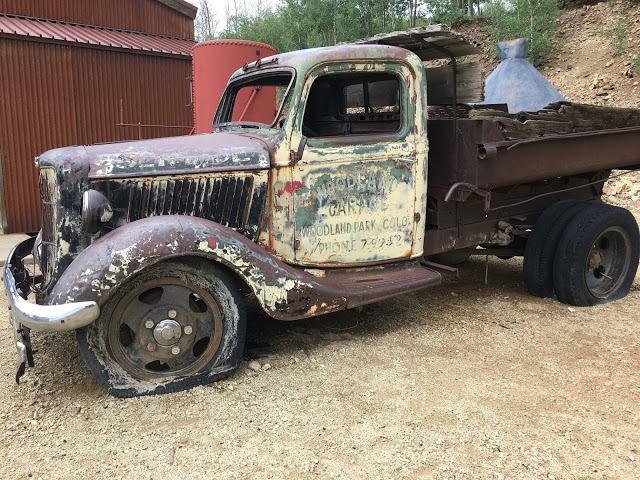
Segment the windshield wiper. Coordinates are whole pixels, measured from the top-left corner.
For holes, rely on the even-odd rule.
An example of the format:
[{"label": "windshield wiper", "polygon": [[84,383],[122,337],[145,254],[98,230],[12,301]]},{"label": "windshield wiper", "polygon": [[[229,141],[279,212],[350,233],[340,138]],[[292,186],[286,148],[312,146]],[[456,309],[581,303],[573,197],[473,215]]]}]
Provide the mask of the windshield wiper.
[{"label": "windshield wiper", "polygon": [[211,128],[230,127],[253,128],[270,128],[270,126],[268,125],[256,122],[225,122],[223,123],[213,124]]}]

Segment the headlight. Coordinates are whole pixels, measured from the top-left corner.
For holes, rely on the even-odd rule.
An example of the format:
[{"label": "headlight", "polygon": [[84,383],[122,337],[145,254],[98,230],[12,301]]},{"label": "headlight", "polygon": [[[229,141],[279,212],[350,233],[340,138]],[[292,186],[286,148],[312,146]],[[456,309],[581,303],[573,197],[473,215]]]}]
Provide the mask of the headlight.
[{"label": "headlight", "polygon": [[82,214],[82,231],[92,234],[98,232],[103,224],[109,221],[113,215],[113,210],[107,198],[101,193],[95,190],[87,190],[83,193]]}]

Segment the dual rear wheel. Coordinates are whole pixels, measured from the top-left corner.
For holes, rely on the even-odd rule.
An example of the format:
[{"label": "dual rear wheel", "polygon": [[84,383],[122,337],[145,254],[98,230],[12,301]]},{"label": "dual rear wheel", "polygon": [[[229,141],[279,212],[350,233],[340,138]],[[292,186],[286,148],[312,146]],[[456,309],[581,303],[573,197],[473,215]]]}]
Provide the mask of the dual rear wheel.
[{"label": "dual rear wheel", "polygon": [[589,306],[622,298],[628,293],[637,271],[640,247],[640,236],[635,218],[628,210],[606,204],[581,202],[569,200],[559,202],[549,207],[539,218],[527,242],[524,260],[525,281],[531,294],[541,297],[551,297],[555,294],[559,301],[577,306]]}]

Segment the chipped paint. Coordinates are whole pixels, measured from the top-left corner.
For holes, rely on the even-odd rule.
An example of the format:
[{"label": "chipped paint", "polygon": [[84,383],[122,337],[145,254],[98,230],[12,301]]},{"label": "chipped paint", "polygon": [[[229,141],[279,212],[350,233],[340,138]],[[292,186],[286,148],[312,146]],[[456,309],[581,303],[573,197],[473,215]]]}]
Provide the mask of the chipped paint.
[{"label": "chipped paint", "polygon": [[[414,198],[414,178],[411,171],[399,178],[393,175],[385,162],[360,163],[344,162],[333,165],[329,162],[308,162],[310,166],[299,164],[295,170],[295,176],[302,179],[308,191],[294,196],[295,228],[295,238],[300,242],[296,252],[298,262],[307,265],[326,264],[330,263],[345,264],[371,261],[375,259],[389,259],[404,256],[411,248],[413,241],[413,202],[406,200]],[[408,229],[409,236],[403,232]]]},{"label": "chipped paint", "polygon": [[86,147],[86,152],[90,165],[90,179],[109,178],[116,178],[187,173],[251,170],[268,168],[271,147],[276,133],[268,132],[225,131],[220,133],[146,140],[130,142],[110,143]]},{"label": "chipped paint", "polygon": [[161,217],[154,217],[128,224],[96,241],[76,258],[56,284],[47,302],[53,304],[71,301],[77,302],[90,298],[102,305],[107,299],[112,288],[143,269],[164,259],[185,256],[202,256],[228,266],[251,288],[264,309],[276,318],[289,320],[308,316],[309,305],[325,303],[324,307],[316,308],[313,315],[346,308],[344,301],[329,300],[326,290],[318,285],[314,276],[296,269],[276,260],[261,248],[233,230],[203,219],[175,215],[169,224]]},{"label": "chipped paint", "polygon": [[286,182],[284,189],[280,190],[279,189],[276,195],[281,196],[285,193],[292,194],[303,187],[302,183],[298,181],[288,181],[290,182]]},{"label": "chipped paint", "polygon": [[[290,112],[284,123],[285,141],[274,148],[269,204],[266,217],[270,220],[259,239],[259,243],[285,261],[301,265],[348,265],[409,257],[414,258],[421,256],[423,247],[425,215],[414,217],[414,211],[423,211],[426,207],[427,161],[428,146],[423,112],[426,106],[422,92],[418,91],[424,80],[423,68],[419,59],[409,52],[388,47],[334,51],[323,48],[321,57],[316,55],[321,51],[308,51],[279,55],[279,65],[296,67],[298,80],[291,95]],[[298,164],[292,165],[290,152],[297,151],[303,140],[302,123],[307,98],[314,80],[320,76],[345,71],[391,72],[403,79],[406,86],[403,96],[404,129],[391,141],[371,135],[360,140],[356,136],[352,145],[333,145],[327,141],[309,139]],[[338,166],[351,165],[352,175],[368,174],[368,168],[381,170],[380,164],[391,159],[397,168],[389,173],[407,184],[411,191],[396,188],[395,194],[382,197],[382,202],[373,201],[381,210],[376,213],[366,202],[371,199],[356,198],[360,209],[369,210],[369,218],[396,210],[411,221],[411,227],[395,229],[385,243],[396,243],[383,254],[374,251],[373,244],[382,243],[383,231],[377,229],[372,237],[343,238],[341,242],[331,244],[320,253],[321,244],[316,237],[314,245],[306,245],[301,232],[317,231],[330,217],[329,213],[320,211],[317,200],[324,188],[331,188],[331,184],[320,185],[315,193],[306,176],[314,168],[322,165],[330,177]],[[368,242],[372,249],[365,255],[349,254],[345,249],[356,250],[356,243]],[[346,211],[354,200],[348,197],[332,206],[332,213]],[[362,218],[366,229],[366,219],[361,213],[349,219],[353,222]],[[292,193],[288,189],[296,182],[302,185]],[[350,181],[345,177],[344,184]]]},{"label": "chipped paint", "polygon": [[[414,213],[424,207],[424,196],[416,194],[426,190],[426,141],[418,140],[412,126],[419,123],[418,132],[425,133],[420,112],[422,97],[415,90],[414,74],[409,56],[403,62],[369,63],[352,63],[340,62],[333,65],[323,65],[307,73],[307,82],[300,87],[302,99],[309,96],[314,81],[326,75],[363,71],[394,75],[401,79],[401,130],[394,134],[353,136],[351,141],[346,137],[313,138],[308,140],[302,159],[292,168],[292,179],[303,185],[292,196],[295,263],[303,265],[351,265],[420,256],[422,251],[424,222],[415,221]],[[292,133],[292,139],[301,131],[305,106],[301,104],[298,110]]]},{"label": "chipped paint", "polygon": [[[422,64],[416,56],[401,49],[383,46],[362,46],[283,55],[278,67],[297,70],[282,128],[244,128],[240,125],[222,126],[213,134],[81,147],[70,156],[58,155],[50,164],[56,168],[60,227],[57,231],[55,285],[45,298],[48,303],[91,297],[103,303],[114,288],[146,266],[178,255],[201,255],[230,266],[251,288],[266,311],[278,318],[299,318],[343,308],[347,299],[336,293],[331,294],[317,281],[328,281],[325,276],[303,272],[287,264],[321,267],[329,265],[347,266],[418,257],[422,253],[424,216],[413,214],[424,209],[426,185],[426,150],[423,95],[417,90],[423,81]],[[346,71],[393,74],[401,80],[402,129],[392,136],[355,136],[352,142],[335,144],[317,139],[302,140],[302,120],[310,88],[318,77]],[[79,240],[81,204],[68,209],[62,197],[74,197],[90,187],[106,195],[112,208],[111,218],[103,217],[104,230]],[[247,190],[241,200],[225,201],[215,198],[218,181]],[[302,160],[294,164],[293,150],[301,150]],[[153,218],[162,215],[172,215],[171,223]],[[151,224],[155,230],[143,230]],[[217,232],[208,236],[204,230]]]}]

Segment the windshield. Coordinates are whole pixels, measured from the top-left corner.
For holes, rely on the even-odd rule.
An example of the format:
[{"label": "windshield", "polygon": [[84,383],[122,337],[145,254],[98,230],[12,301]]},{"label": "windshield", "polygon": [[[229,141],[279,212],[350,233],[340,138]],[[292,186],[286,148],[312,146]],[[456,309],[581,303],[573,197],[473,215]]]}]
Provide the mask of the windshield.
[{"label": "windshield", "polygon": [[286,105],[289,90],[293,80],[293,73],[286,71],[256,74],[241,77],[229,84],[224,93],[214,120],[214,124],[228,123],[232,122],[241,124],[258,125],[278,128],[282,128],[287,111]]}]

